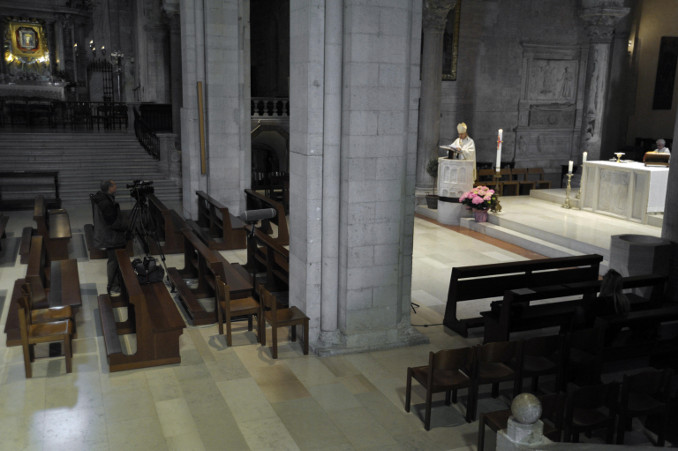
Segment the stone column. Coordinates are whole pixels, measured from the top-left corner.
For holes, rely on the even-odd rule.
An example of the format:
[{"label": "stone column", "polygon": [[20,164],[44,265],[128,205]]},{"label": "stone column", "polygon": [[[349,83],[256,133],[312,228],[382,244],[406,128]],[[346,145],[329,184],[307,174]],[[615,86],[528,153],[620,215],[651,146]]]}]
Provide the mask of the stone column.
[{"label": "stone column", "polygon": [[600,158],[603,119],[605,115],[605,103],[609,77],[609,66],[613,33],[616,23],[629,12],[629,8],[623,7],[625,0],[582,0],[582,9],[579,15],[585,23],[589,41],[589,51],[587,69],[587,82],[581,151],[587,151],[589,159],[595,160]]},{"label": "stone column", "polygon": [[172,106],[172,117],[173,131],[178,134],[180,140],[180,110],[182,98],[182,90],[181,61],[182,57],[181,50],[181,36],[179,12],[177,3],[176,9],[169,9],[165,6],[165,12],[167,15],[169,26],[170,87],[170,98]]},{"label": "stone column", "polygon": [[[669,240],[672,244],[672,248],[671,257],[669,265],[669,289],[668,291],[671,301],[678,302],[678,207],[678,175],[678,160],[675,143],[670,167],[662,226],[662,238]],[[677,115],[673,133],[674,143],[678,142],[675,137],[678,137],[678,117]]]},{"label": "stone column", "polygon": [[432,190],[434,186],[434,180],[426,171],[428,161],[433,157],[438,155],[438,147],[440,131],[440,117],[442,70],[443,38],[448,12],[455,6],[456,0],[424,0],[422,25],[423,29],[423,39],[421,69],[421,95],[420,99],[417,146],[417,161],[416,184],[417,190]]}]

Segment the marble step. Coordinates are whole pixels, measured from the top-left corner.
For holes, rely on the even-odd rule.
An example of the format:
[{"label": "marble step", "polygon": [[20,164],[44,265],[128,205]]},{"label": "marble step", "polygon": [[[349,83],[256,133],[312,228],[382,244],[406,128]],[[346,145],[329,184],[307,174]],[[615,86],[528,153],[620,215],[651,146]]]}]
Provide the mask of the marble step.
[{"label": "marble step", "polygon": [[595,253],[604,256],[601,265],[601,274],[605,273],[609,265],[609,249],[604,249],[584,242],[573,240],[542,230],[536,229],[520,223],[502,218],[501,215],[490,214],[487,223],[478,223],[472,218],[461,218],[460,225],[483,234],[515,245],[549,258],[564,257]]}]

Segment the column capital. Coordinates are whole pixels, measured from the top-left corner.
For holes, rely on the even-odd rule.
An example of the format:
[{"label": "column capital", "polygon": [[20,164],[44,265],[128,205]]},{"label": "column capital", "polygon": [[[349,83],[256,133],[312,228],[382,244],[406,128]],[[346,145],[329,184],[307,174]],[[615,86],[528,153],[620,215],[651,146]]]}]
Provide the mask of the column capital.
[{"label": "column capital", "polygon": [[585,22],[587,33],[591,42],[611,42],[615,26],[621,19],[629,13],[630,8],[624,7],[624,0],[583,0],[580,12],[580,18]]},{"label": "column capital", "polygon": [[456,0],[424,0],[423,17],[423,24],[424,30],[433,29],[436,31],[442,32],[446,26],[447,16],[449,12],[456,4]]}]

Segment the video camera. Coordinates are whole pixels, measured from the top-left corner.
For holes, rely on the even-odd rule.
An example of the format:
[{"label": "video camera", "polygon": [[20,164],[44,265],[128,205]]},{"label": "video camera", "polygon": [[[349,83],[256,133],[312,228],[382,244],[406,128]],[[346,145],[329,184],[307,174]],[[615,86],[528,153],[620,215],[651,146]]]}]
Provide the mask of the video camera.
[{"label": "video camera", "polygon": [[130,189],[130,193],[131,197],[137,200],[137,201],[144,198],[148,195],[154,193],[153,181],[134,180],[131,184],[127,184],[126,187]]}]

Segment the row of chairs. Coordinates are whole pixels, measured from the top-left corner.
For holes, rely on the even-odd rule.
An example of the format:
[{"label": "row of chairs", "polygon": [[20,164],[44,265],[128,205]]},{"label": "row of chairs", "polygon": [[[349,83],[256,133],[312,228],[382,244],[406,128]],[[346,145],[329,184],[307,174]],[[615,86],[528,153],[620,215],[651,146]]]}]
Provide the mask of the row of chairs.
[{"label": "row of chairs", "polygon": [[[494,342],[467,348],[442,350],[437,352],[430,352],[428,365],[408,368],[405,401],[405,410],[410,411],[412,378],[416,379],[426,389],[424,427],[430,429],[432,394],[446,392],[445,403],[457,402],[457,389],[468,388],[466,412],[466,421],[471,423],[476,417],[479,386],[492,384],[492,395],[495,399],[499,393],[499,383],[513,381],[513,397],[523,392],[523,380],[527,378],[531,379],[529,391],[537,394],[539,390],[539,378],[548,375],[555,376],[554,392],[565,392],[569,383],[583,386],[600,384],[600,354],[589,351],[599,339],[600,331],[596,329],[586,329],[563,335],[540,336],[518,341]],[[623,434],[618,434],[618,438],[623,439]]]},{"label": "row of chairs", "polygon": [[[670,399],[672,395],[672,383],[673,371],[669,369],[660,370],[651,369],[632,375],[624,374],[621,385],[617,382],[574,387],[566,393],[560,392],[541,396],[543,431],[544,435],[552,441],[579,442],[580,433],[590,434],[598,430],[605,430],[605,443],[613,443],[616,430],[616,444],[623,444],[626,431],[630,429],[632,418],[653,416],[658,420],[656,446],[664,446],[666,432],[670,415]],[[505,409],[481,414],[479,422],[478,439],[478,451],[484,450],[484,437],[486,425],[495,432],[507,428],[511,410]]]},{"label": "row of chairs", "polygon": [[[530,190],[535,189],[551,189],[551,182],[545,179],[545,174],[543,168],[537,167],[535,168],[502,168],[499,174],[500,176],[497,187],[500,195],[504,196],[509,195],[514,195],[529,194]],[[475,186],[484,185],[494,186],[495,181],[494,177],[496,173],[495,169],[478,169]]]},{"label": "row of chairs", "polygon": [[256,330],[257,340],[262,346],[266,346],[266,324],[270,324],[272,329],[271,333],[272,343],[271,352],[274,359],[278,358],[278,350],[277,329],[281,327],[290,327],[292,341],[296,341],[296,327],[300,325],[303,329],[303,353],[307,356],[309,349],[309,319],[299,307],[279,305],[275,295],[268,291],[263,285],[259,285],[257,290],[259,297],[258,301],[252,297],[236,299],[231,299],[229,286],[222,280],[220,276],[216,276],[217,292],[217,313],[219,334],[224,335],[224,324],[226,328],[226,339],[228,347],[232,346],[232,322],[237,318],[246,317],[248,322],[248,330],[253,331],[253,317],[257,316],[257,325]]}]

